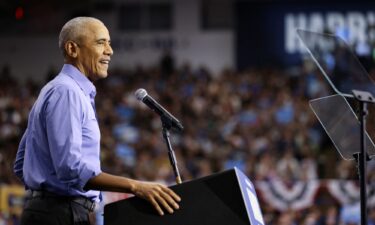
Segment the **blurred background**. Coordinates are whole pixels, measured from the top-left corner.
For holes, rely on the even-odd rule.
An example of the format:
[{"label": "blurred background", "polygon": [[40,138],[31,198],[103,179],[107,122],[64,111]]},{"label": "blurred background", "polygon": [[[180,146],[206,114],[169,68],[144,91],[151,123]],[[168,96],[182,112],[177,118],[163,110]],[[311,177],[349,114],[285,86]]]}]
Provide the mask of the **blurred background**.
[{"label": "blurred background", "polygon": [[[348,43],[370,76],[375,75],[375,2],[352,0],[353,1],[231,0],[84,0],[80,1],[2,0],[0,6],[0,41],[3,45],[0,52],[0,225],[17,225],[24,201],[24,188],[11,171],[20,139],[26,127],[28,114],[42,86],[56,75],[62,67],[63,59],[58,47],[58,34],[64,23],[75,16],[92,16],[101,19],[110,31],[114,53],[110,66],[109,77],[96,83],[97,91],[96,104],[102,136],[101,162],[103,171],[137,179],[157,181],[170,185],[174,183],[173,171],[169,163],[166,146],[162,138],[160,118],[135,99],[134,92],[139,88],[143,88],[181,121],[185,128],[182,133],[172,132],[172,142],[178,161],[178,165],[184,182],[235,167],[243,171],[255,185],[265,221],[269,225],[324,225],[359,224],[359,187],[356,163],[342,159],[309,107],[309,100],[335,94],[297,37],[296,28],[339,35]],[[369,224],[375,224],[375,163],[368,163]],[[104,193],[104,203],[126,198],[126,194]],[[374,110],[370,109],[368,128],[369,136],[374,136]],[[333,69],[340,66],[332,55],[324,62]],[[100,208],[92,219],[97,224],[103,224]]]}]

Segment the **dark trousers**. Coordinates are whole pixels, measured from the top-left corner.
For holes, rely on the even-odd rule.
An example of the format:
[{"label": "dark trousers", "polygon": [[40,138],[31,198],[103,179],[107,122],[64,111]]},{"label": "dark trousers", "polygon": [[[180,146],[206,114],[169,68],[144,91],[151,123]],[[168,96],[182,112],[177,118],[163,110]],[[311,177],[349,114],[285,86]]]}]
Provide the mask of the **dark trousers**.
[{"label": "dark trousers", "polygon": [[21,225],[90,225],[89,214],[89,210],[82,206],[72,201],[68,198],[56,197],[58,198],[50,197],[35,197],[27,200],[25,204],[24,210],[21,217]]}]

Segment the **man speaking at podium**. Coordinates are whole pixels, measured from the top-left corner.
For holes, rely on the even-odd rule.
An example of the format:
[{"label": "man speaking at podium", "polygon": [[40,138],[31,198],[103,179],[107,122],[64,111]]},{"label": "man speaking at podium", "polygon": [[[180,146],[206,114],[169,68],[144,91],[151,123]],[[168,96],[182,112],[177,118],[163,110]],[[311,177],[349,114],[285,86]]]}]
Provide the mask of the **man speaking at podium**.
[{"label": "man speaking at podium", "polygon": [[19,146],[14,167],[14,171],[24,184],[27,190],[28,194],[21,220],[21,225],[90,224],[88,215],[95,207],[95,203],[100,201],[100,191],[128,192],[149,201],[161,216],[165,212],[172,213],[179,208],[180,197],[169,188],[161,184],[139,181],[123,177],[108,174],[101,171],[99,158],[100,146],[100,132],[96,116],[94,100],[96,93],[94,82],[99,79],[106,78],[108,67],[113,51],[110,44],[110,35],[105,25],[99,19],[88,17],[77,17],[67,22],[62,29],[59,36],[59,45],[64,57],[64,64],[60,73],[51,81],[44,86],[29,114],[28,125]]}]

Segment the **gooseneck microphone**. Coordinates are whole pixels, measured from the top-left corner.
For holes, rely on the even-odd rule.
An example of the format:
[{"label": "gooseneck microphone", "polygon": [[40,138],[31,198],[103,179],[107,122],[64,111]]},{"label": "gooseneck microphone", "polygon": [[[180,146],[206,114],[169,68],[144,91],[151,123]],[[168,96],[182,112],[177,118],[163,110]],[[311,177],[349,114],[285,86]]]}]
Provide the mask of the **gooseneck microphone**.
[{"label": "gooseneck microphone", "polygon": [[180,131],[184,129],[180,121],[177,119],[165,109],[155,100],[149,95],[145,89],[139,88],[135,93],[136,98],[141,101],[148,106],[148,107],[161,116],[163,123],[165,122],[170,126]]}]

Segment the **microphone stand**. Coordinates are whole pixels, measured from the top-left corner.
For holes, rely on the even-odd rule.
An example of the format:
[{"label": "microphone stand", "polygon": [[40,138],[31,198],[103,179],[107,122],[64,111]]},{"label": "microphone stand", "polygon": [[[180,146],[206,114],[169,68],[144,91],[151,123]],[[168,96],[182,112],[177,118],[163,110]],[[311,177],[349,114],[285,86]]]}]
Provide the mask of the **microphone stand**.
[{"label": "microphone stand", "polygon": [[169,137],[170,136],[169,129],[171,129],[171,123],[169,119],[162,115],[161,118],[163,130],[162,128],[163,136],[164,140],[165,139],[167,145],[169,158],[170,162],[174,172],[175,178],[177,184],[181,184],[182,182],[180,174],[177,166],[177,162],[174,151],[173,151],[171,143]]}]

